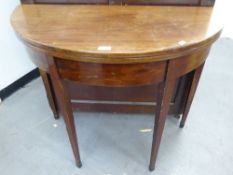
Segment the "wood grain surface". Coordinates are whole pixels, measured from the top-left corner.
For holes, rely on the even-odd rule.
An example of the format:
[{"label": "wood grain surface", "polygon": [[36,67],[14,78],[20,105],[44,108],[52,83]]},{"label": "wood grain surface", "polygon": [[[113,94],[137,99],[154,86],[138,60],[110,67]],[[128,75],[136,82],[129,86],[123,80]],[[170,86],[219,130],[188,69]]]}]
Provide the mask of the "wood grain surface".
[{"label": "wood grain surface", "polygon": [[46,52],[46,54],[70,60],[78,61],[102,63],[112,63],[114,64],[121,63],[149,62],[169,59],[182,56],[187,54],[198,48],[209,45],[217,39],[221,31],[221,21],[216,14],[218,12],[211,7],[191,7],[157,6],[115,6],[95,5],[96,6],[87,5],[20,5],[14,11],[11,18],[12,25],[22,39],[30,46],[36,47],[38,51]]}]

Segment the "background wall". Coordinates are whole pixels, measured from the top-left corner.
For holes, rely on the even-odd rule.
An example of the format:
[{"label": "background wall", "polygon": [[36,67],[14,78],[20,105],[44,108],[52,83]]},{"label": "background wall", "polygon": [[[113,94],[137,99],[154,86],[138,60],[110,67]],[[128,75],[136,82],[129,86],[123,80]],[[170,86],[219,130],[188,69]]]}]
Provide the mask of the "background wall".
[{"label": "background wall", "polygon": [[[15,7],[19,4],[19,0],[5,0],[1,1],[0,10],[0,21],[1,25],[0,30],[0,83],[0,90],[1,90],[9,85],[35,68],[35,66],[30,62],[29,57],[22,43],[17,39],[13,30],[10,24],[10,16]],[[222,9],[222,19],[225,20],[225,27],[222,34],[222,37],[229,37],[233,39],[233,21],[232,23],[233,10],[229,9],[233,7],[233,2],[229,0],[217,0],[216,5]]]},{"label": "background wall", "polygon": [[222,20],[223,20],[225,25],[221,37],[231,37],[229,38],[233,39],[233,18],[232,20],[233,15],[233,11],[232,9],[233,5],[233,1],[231,0],[216,0],[216,4],[215,4],[217,7],[221,9],[222,13]]},{"label": "background wall", "polygon": [[29,72],[35,68],[35,67],[31,62],[28,57],[29,57],[22,43],[17,39],[15,34],[11,26],[10,21],[10,16],[15,7],[19,4],[19,0],[4,0],[0,2],[0,25],[1,23],[0,32],[0,90],[1,90],[15,81]]}]

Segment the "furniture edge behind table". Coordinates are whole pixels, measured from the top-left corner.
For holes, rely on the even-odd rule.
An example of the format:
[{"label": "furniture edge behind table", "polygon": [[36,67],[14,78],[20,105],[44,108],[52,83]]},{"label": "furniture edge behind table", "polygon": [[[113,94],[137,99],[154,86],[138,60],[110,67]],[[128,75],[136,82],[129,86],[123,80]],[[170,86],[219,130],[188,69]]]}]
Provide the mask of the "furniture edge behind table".
[{"label": "furniture edge behind table", "polygon": [[[136,7],[125,7],[123,10],[116,6],[110,9],[105,6],[98,6],[94,7],[86,6],[51,6],[41,5],[39,6],[32,5],[20,6],[14,11],[11,20],[12,24],[19,37],[26,45],[30,54],[32,55],[31,59],[40,69],[42,74],[46,73],[50,75],[49,81],[44,80],[45,84],[51,84],[54,89],[54,94],[49,95],[56,96],[63,115],[69,137],[77,166],[81,167],[81,163],[72,109],[70,93],[67,86],[71,82],[76,82],[93,86],[122,88],[123,87],[143,86],[153,84],[158,84],[157,94],[153,94],[157,101],[150,163],[149,170],[154,170],[159,147],[169,106],[175,87],[177,79],[189,73],[189,87],[186,93],[183,115],[180,125],[180,128],[184,126],[189,111],[200,77],[203,67],[211,46],[221,33],[221,28],[212,26],[211,19],[212,8],[193,9],[193,14],[190,15],[190,19],[194,19],[194,23],[201,27],[196,30],[192,29],[194,33],[198,34],[197,39],[189,34],[189,38],[184,37],[184,41],[180,41],[178,46],[176,45],[170,48],[162,48],[156,44],[157,50],[153,51],[153,46],[149,52],[144,52],[140,50],[145,48],[141,45],[135,45],[135,40],[133,43],[137,51],[128,51],[125,44],[123,47],[112,39],[112,46],[119,49],[108,51],[104,50],[99,52],[88,50],[93,49],[92,44],[100,38],[93,38],[93,43],[88,41],[89,47],[77,42],[70,46],[67,34],[64,43],[59,41],[57,46],[54,37],[63,37],[57,30],[53,30],[49,28],[51,19],[55,28],[59,27],[59,21],[54,21],[53,16],[58,9],[63,8],[64,12],[69,11],[66,15],[72,14],[72,8],[76,13],[78,9],[84,14],[88,14],[91,7],[93,10],[97,9],[98,14],[108,18],[114,18],[114,16],[124,16],[124,14],[132,14],[129,16],[145,17],[147,12],[151,12],[155,9],[162,13],[169,10],[170,13],[181,13],[180,10],[186,10],[186,7]],[[79,31],[74,30],[74,36],[90,39],[88,33],[78,36]],[[68,30],[75,25],[80,25],[71,20],[65,25]],[[90,16],[83,20],[87,26],[95,23],[88,23],[88,18],[91,22],[96,17]],[[47,15],[43,13],[43,8],[50,8],[49,13],[53,15]],[[42,27],[37,26],[37,22],[42,22],[43,15],[46,16]],[[144,43],[147,49],[154,45],[152,40],[152,45],[147,41]],[[163,43],[165,46],[173,43],[173,39],[169,40]],[[203,15],[204,20],[200,22],[201,12],[204,12]],[[151,26],[143,28],[151,32]],[[150,19],[158,20],[156,15]],[[90,30],[95,30],[97,26],[93,26]],[[189,7],[188,11],[192,13],[192,9]],[[178,34],[173,31],[174,37]],[[76,22],[77,16],[73,15]],[[168,25],[162,23],[163,27]],[[50,29],[54,34],[49,33]],[[129,41],[128,45],[133,44]],[[186,45],[185,38],[188,42]],[[49,37],[45,34],[49,34]]]}]

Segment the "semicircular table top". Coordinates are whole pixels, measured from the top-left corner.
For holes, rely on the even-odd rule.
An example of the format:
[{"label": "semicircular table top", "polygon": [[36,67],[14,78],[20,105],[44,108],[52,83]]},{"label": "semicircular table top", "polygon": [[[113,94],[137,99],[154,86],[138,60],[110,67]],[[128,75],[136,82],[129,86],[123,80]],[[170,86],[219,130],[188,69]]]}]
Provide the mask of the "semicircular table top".
[{"label": "semicircular table top", "polygon": [[17,34],[26,44],[43,52],[66,59],[89,62],[108,63],[118,63],[149,62],[170,59],[184,55],[196,49],[210,45],[219,37],[222,27],[221,19],[216,9],[212,7],[195,7],[173,6],[120,6],[92,5],[37,5],[20,5],[14,11],[11,17],[11,22]]}]

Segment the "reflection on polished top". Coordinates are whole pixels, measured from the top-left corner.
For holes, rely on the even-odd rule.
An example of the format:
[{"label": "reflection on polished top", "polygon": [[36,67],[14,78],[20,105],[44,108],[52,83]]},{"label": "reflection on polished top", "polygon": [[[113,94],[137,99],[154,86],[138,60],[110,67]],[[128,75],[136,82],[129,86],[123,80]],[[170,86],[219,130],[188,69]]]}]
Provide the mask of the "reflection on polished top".
[{"label": "reflection on polished top", "polygon": [[11,18],[12,25],[20,37],[26,44],[49,54],[67,59],[92,62],[107,63],[120,63],[145,62],[163,60],[169,59],[183,55],[196,49],[214,42],[218,37],[221,31],[222,26],[220,22],[218,12],[211,7],[188,7],[166,6],[111,6],[97,5],[93,6],[89,5],[20,5],[15,10]]}]

